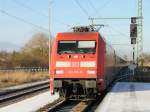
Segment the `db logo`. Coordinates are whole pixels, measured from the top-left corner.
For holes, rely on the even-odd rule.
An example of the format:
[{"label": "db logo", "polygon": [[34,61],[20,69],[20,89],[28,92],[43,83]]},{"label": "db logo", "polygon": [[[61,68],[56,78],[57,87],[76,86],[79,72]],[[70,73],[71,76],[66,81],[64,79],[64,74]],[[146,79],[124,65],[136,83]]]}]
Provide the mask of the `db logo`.
[{"label": "db logo", "polygon": [[79,67],[79,62],[72,62],[71,65],[73,67]]}]

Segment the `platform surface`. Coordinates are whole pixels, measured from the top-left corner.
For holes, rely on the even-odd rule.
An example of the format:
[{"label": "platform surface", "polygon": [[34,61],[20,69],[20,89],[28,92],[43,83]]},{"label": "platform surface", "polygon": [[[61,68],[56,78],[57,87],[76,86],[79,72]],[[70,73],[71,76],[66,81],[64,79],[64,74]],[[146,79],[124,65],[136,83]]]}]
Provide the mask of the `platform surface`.
[{"label": "platform surface", "polygon": [[118,82],[112,89],[105,97],[102,102],[98,107],[96,110],[96,112],[150,112],[150,83],[144,83],[126,82]]},{"label": "platform surface", "polygon": [[0,108],[0,112],[37,112],[35,111],[46,105],[53,102],[55,100],[59,98],[59,96],[57,92],[56,94],[52,96],[50,95],[50,91],[45,91],[47,92],[42,93],[30,98],[28,98],[19,102],[11,104],[7,106],[3,107]]}]

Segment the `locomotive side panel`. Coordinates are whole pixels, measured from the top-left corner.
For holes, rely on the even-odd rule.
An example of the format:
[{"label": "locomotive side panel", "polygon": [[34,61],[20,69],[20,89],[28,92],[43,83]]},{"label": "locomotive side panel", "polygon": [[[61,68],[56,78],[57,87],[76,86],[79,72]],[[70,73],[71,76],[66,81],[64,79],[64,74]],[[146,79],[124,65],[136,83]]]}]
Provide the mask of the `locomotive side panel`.
[{"label": "locomotive side panel", "polygon": [[54,92],[54,82],[55,68],[55,63],[57,51],[56,53],[57,46],[56,43],[57,43],[55,39],[52,46],[52,50],[50,56],[51,54],[51,58],[50,61],[51,59],[50,73],[49,72],[50,76],[50,91],[52,95]]},{"label": "locomotive side panel", "polygon": [[105,82],[106,84],[105,79],[105,65],[104,67],[105,59],[105,52],[106,44],[104,40],[103,40],[101,36],[99,37],[98,52],[98,59],[97,72],[98,70],[97,74],[98,76],[97,81],[97,85],[98,89],[100,92],[104,90],[106,87],[106,86]]},{"label": "locomotive side panel", "polygon": [[105,58],[105,65],[104,63],[105,67],[105,76],[106,86],[107,86],[112,82],[115,77],[116,74],[115,69],[115,53],[113,48],[112,50],[112,47],[108,45],[106,45]]}]

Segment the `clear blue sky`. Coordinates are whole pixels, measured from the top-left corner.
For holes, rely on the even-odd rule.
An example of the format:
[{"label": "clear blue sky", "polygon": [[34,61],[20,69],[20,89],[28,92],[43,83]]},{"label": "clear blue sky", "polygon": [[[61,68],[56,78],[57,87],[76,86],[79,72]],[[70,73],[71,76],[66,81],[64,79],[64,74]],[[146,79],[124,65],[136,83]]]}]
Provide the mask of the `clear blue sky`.
[{"label": "clear blue sky", "polygon": [[[76,0],[80,3],[75,2],[75,0],[51,0],[51,24],[52,34],[55,36],[57,32],[70,31],[70,26],[77,25],[88,25],[91,23],[88,19],[89,16],[94,17],[129,17],[137,15],[137,0]],[[48,29],[48,23],[49,19],[48,16],[48,12],[49,0],[0,0],[0,10],[6,11],[9,15],[9,16],[5,14],[0,12],[0,41],[10,42],[16,44],[20,46],[27,42],[31,37],[36,32],[40,31],[48,33],[48,31],[36,27],[23,22],[11,17],[12,15],[23,19],[27,22],[29,22],[39,26],[43,28]],[[131,53],[130,39],[129,34],[129,28],[130,20],[101,20],[99,21],[95,21],[95,23],[105,24],[108,25],[100,30],[100,31],[109,43],[114,44],[129,44],[127,45],[113,45],[117,51],[121,54],[127,54],[127,55]],[[143,0],[143,4],[144,10],[143,8],[144,24],[144,51],[150,53],[150,49],[149,45],[150,41],[149,35],[150,35],[149,29],[150,21],[149,23],[150,17],[149,11],[150,9],[150,0]],[[80,8],[79,3],[80,4],[83,9]]]}]

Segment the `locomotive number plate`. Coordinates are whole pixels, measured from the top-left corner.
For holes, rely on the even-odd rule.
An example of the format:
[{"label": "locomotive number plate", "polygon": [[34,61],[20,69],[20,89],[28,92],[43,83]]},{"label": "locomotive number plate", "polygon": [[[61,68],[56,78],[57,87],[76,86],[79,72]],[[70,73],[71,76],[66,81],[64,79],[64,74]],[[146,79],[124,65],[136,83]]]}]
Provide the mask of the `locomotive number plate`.
[{"label": "locomotive number plate", "polygon": [[79,67],[80,65],[80,63],[78,62],[72,62],[71,65],[73,67]]}]

